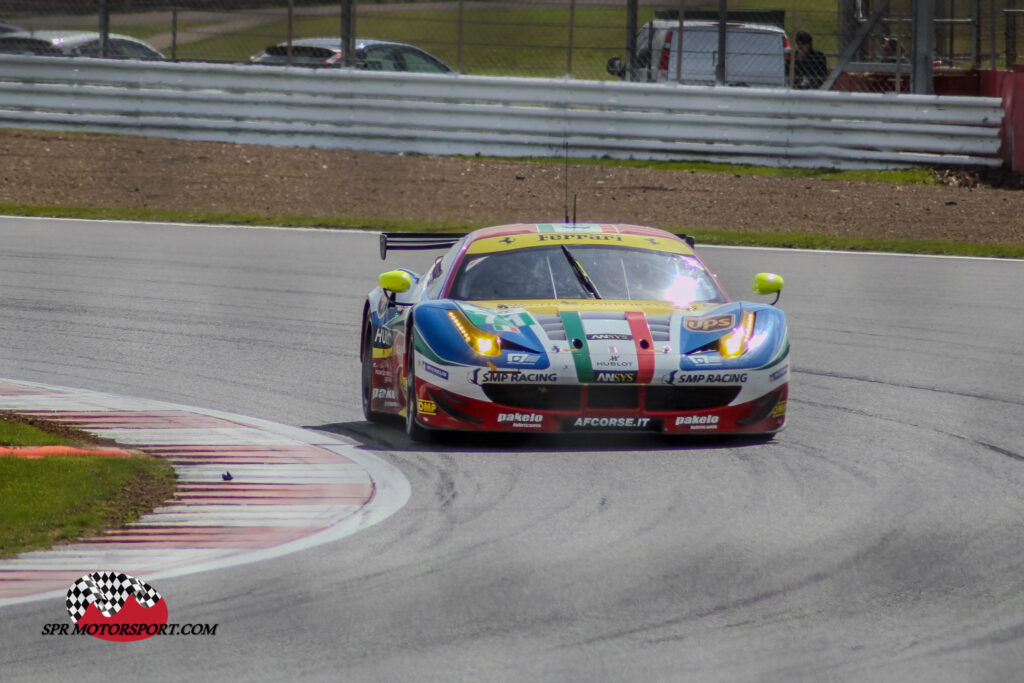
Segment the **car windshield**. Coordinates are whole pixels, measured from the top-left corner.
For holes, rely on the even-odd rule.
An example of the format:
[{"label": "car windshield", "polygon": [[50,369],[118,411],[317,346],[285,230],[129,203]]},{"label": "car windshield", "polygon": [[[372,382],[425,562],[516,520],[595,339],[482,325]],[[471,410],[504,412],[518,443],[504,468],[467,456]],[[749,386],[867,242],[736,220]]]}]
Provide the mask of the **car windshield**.
[{"label": "car windshield", "polygon": [[449,298],[464,300],[565,299],[600,298],[604,299],[665,301],[681,307],[698,302],[724,302],[728,300],[696,257],[643,249],[595,245],[574,245],[567,249],[551,246],[493,253],[468,255],[462,262],[453,282]]}]

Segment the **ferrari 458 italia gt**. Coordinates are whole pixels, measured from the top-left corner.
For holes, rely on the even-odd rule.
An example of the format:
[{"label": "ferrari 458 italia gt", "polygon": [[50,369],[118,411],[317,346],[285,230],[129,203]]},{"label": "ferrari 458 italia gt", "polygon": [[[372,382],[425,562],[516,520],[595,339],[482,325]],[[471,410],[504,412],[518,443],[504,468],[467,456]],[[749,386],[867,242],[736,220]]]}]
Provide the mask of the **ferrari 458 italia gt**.
[{"label": "ferrari 458 italia gt", "polygon": [[[362,407],[368,421],[389,414],[404,416],[406,432],[412,440],[425,440],[435,430],[524,432],[641,431],[688,434],[773,434],[785,424],[789,376],[789,345],[785,315],[772,304],[731,300],[694,250],[692,239],[650,227],[616,224],[507,224],[458,235],[383,233],[380,239],[381,257],[396,249],[446,249],[425,275],[398,268],[381,274],[364,307],[362,326]],[[779,295],[783,282],[777,274],[757,273],[752,290],[759,295]]]}]

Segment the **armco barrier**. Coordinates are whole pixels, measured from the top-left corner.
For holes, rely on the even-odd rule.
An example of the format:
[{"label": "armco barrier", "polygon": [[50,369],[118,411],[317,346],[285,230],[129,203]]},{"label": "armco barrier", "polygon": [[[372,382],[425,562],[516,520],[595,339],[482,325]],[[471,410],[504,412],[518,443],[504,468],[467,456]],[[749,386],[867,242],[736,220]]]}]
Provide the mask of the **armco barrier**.
[{"label": "armco barrier", "polygon": [[1000,130],[1003,114],[998,98],[849,93],[589,81],[392,73],[196,63],[150,63],[78,58],[0,56],[0,127],[96,131],[204,140],[386,152],[526,157],[555,156],[746,163],[781,167],[896,168],[920,164],[1000,166]]}]

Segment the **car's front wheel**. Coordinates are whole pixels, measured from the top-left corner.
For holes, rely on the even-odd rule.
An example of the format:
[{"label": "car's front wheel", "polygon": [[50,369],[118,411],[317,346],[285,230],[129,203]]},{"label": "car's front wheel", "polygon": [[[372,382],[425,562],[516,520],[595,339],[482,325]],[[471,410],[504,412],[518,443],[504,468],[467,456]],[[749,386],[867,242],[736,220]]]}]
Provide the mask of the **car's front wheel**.
[{"label": "car's front wheel", "polygon": [[[420,425],[416,417],[417,413],[417,399],[415,387],[415,351],[410,347],[407,357],[408,366],[406,390],[406,406],[405,429],[406,434],[411,441],[420,443],[429,441],[432,436],[432,432]],[[413,333],[410,329],[410,338]]]}]

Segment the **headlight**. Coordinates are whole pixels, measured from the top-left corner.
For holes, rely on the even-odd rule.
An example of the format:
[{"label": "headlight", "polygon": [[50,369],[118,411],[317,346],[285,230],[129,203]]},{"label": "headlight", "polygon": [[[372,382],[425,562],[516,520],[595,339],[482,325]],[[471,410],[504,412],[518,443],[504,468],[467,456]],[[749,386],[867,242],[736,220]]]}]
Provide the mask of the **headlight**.
[{"label": "headlight", "polygon": [[718,346],[719,351],[722,356],[729,359],[738,357],[747,351],[749,341],[753,334],[756,315],[752,312],[748,311],[741,314],[740,323],[728,333],[719,339]]},{"label": "headlight", "polygon": [[448,315],[453,324],[467,344],[478,354],[486,356],[498,356],[501,352],[500,337],[480,329],[471,323],[463,312],[456,310],[448,310]]}]

